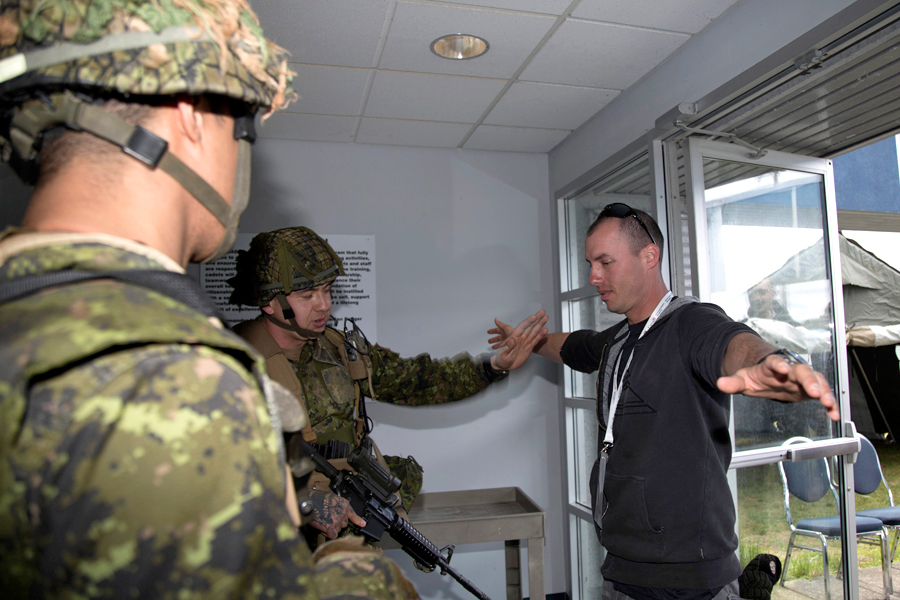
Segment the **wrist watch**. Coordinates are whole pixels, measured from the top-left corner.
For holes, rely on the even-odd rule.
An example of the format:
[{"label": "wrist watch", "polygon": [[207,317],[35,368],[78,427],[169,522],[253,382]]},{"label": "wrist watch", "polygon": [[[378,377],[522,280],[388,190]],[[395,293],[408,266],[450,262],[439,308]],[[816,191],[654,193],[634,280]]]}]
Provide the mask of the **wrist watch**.
[{"label": "wrist watch", "polygon": [[776,355],[780,356],[791,365],[796,364],[800,364],[809,365],[809,363],[794,351],[785,348],[781,348],[767,354],[760,359],[757,364],[762,364],[769,356]]},{"label": "wrist watch", "polygon": [[509,374],[509,370],[503,370],[494,368],[491,363],[491,356],[487,356],[483,362],[482,365],[485,376],[489,383],[493,383],[508,376]]}]

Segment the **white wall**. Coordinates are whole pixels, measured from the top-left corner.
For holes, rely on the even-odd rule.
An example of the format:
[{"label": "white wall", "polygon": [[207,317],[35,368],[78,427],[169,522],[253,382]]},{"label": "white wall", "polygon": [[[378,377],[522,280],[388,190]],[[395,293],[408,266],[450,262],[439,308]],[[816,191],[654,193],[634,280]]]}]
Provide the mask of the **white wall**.
[{"label": "white wall", "polygon": [[[550,152],[550,192],[562,189],[600,163],[653,129],[656,119],[683,102],[695,102],[725,83],[850,5],[854,4],[853,0],[741,0],[682,46],[661,64],[633,86],[621,94]],[[860,0],[859,5],[874,5],[879,2]]]},{"label": "white wall", "polygon": [[[244,233],[302,224],[324,234],[374,234],[376,242],[378,342],[408,357],[424,352],[440,358],[466,350],[473,355],[489,350],[486,332],[495,316],[511,323],[552,304],[547,155],[422,148],[260,140],[254,150],[252,202],[240,225]],[[371,403],[369,413],[376,423],[373,436],[385,454],[413,455],[425,468],[424,492],[517,486],[547,511],[546,592],[565,592],[560,479],[560,432],[556,366],[535,357],[510,378],[469,399],[450,405],[414,408]],[[451,564],[494,599],[506,597],[503,543],[458,547]],[[388,552],[414,580],[424,598],[466,598],[472,596],[448,577],[415,571],[410,558],[399,551]]]}]

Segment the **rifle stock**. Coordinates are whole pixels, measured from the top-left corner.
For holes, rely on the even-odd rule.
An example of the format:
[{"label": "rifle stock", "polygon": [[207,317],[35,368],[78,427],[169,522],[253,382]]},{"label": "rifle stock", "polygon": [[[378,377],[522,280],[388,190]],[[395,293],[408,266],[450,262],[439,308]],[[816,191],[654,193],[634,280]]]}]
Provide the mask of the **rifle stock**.
[{"label": "rifle stock", "polygon": [[347,470],[338,470],[323,457],[307,442],[296,436],[302,445],[303,452],[315,463],[317,469],[330,479],[330,487],[335,493],[349,501],[354,511],[367,521],[365,527],[352,526],[370,541],[379,541],[386,531],[423,570],[430,571],[439,567],[442,575],[448,574],[458,582],[468,591],[481,600],[491,599],[449,564],[454,546],[447,546],[447,556],[393,509],[398,500],[396,494],[386,495],[382,487],[369,481],[364,473],[357,474]]}]

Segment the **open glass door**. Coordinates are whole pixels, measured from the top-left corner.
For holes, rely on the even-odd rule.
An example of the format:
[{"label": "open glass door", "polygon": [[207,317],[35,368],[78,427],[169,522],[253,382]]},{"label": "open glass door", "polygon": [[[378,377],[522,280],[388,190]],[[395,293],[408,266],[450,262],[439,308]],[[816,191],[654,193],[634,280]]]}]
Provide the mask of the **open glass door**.
[{"label": "open glass door", "polygon": [[[844,323],[834,190],[830,161],[770,151],[761,154],[738,145],[688,137],[684,154],[684,179],[691,244],[691,291],[702,300],[720,305],[733,319],[745,322],[773,345],[798,352],[829,380],[841,405],[842,422],[834,425],[818,402],[792,404],[735,396],[732,411],[732,436],[735,443],[731,479],[737,506],[743,565],[759,551],[785,556],[785,546],[778,547],[778,531],[789,531],[782,504],[784,496],[776,465],[779,461],[833,457],[839,486],[842,521],[842,558],[845,599],[858,597],[857,553],[855,531],[853,493],[851,457],[858,449],[850,421],[844,327]],[[788,449],[782,444],[797,436],[812,440]],[[772,530],[775,536],[762,536],[760,532]]]}]

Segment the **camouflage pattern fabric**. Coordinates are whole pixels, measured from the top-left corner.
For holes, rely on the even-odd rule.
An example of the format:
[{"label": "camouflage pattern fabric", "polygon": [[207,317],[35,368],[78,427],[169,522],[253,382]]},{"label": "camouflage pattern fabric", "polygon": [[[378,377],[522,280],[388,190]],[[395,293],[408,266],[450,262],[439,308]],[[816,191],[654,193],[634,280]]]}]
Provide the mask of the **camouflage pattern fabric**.
[{"label": "camouflage pattern fabric", "polygon": [[219,94],[275,110],[285,105],[296,96],[288,87],[293,74],[287,69],[287,52],[266,40],[256,17],[245,0],[0,0],[0,58],[67,44],[87,44],[105,37],[145,32],[167,32],[194,27],[193,37],[167,43],[152,43],[85,56],[68,57],[62,62],[41,67],[0,85],[0,96],[9,101],[22,89],[22,97],[29,97],[35,87],[106,90],[132,95]]},{"label": "camouflage pattern fabric", "polygon": [[[323,584],[329,588],[341,587],[344,591],[342,598],[369,598],[379,596],[379,590],[385,588],[396,589],[394,599],[399,600],[412,600],[419,597],[414,588],[398,571],[394,572],[372,567],[383,560],[381,550],[367,545],[362,537],[351,535],[345,535],[334,540],[324,542],[318,546],[314,554],[314,558],[319,568],[327,568],[327,573],[323,578]],[[354,581],[353,587],[347,585],[346,581]]]},{"label": "camouflage pattern fabric", "polygon": [[326,241],[306,227],[291,227],[269,232],[260,233],[253,238],[248,251],[239,250],[236,262],[236,275],[227,281],[234,289],[229,300],[233,305],[265,306],[279,293],[287,294],[333,282],[340,275],[345,275],[341,260]]},{"label": "camouflage pattern fabric", "polygon": [[[206,318],[174,300],[146,289],[113,281],[98,281],[42,291],[34,296],[0,306],[0,496],[0,585],[5,597],[88,598],[237,598],[266,596],[312,600],[346,596],[364,585],[369,598],[396,598],[407,592],[395,565],[379,557],[365,556],[357,563],[352,556],[316,565],[285,511],[285,481],[279,442],[253,370],[262,373],[263,360],[235,335],[213,326]],[[0,281],[67,268],[102,269],[163,268],[149,256],[94,242],[53,244],[21,252],[0,266]]]},{"label": "camouflage pattern fabric", "polygon": [[[452,402],[466,398],[486,388],[489,384],[484,374],[480,356],[474,359],[466,352],[449,359],[434,360],[427,353],[408,359],[401,358],[398,354],[380,346],[369,344],[368,351],[373,363],[373,382],[376,400],[401,405],[420,406]],[[355,387],[348,370],[341,360],[339,350],[323,336],[305,344],[298,360],[290,362],[303,390],[312,429],[319,444],[334,439],[355,445]],[[409,508],[422,487],[422,472],[405,463],[406,459],[394,457],[387,463],[392,471],[402,482],[400,493],[405,507]],[[363,381],[361,386],[363,395],[371,397],[368,381]]]},{"label": "camouflage pattern fabric", "polygon": [[[373,382],[376,400],[399,405],[420,406],[458,401],[485,389],[488,385],[479,359],[474,359],[466,352],[449,359],[434,360],[427,353],[408,359],[401,358],[397,353],[377,345],[369,344],[368,351],[373,363]],[[324,336],[305,343],[298,360],[291,363],[302,386],[312,428],[321,443],[334,439],[355,444],[353,433],[355,394],[354,385],[349,372],[340,359],[339,349]],[[371,397],[367,381],[362,381],[362,394]]]},{"label": "camouflage pattern fabric", "polygon": [[384,455],[384,458],[390,472],[400,480],[401,486],[398,492],[401,498],[402,503],[407,512],[411,509],[413,503],[420,492],[423,484],[423,469],[419,464],[412,456],[404,457]]}]

